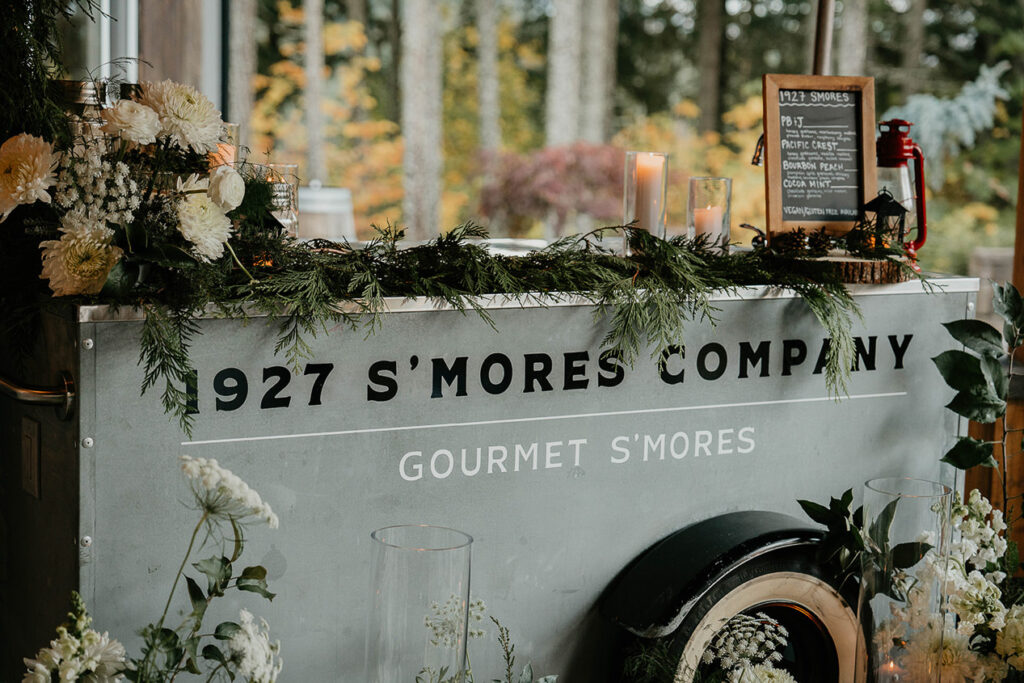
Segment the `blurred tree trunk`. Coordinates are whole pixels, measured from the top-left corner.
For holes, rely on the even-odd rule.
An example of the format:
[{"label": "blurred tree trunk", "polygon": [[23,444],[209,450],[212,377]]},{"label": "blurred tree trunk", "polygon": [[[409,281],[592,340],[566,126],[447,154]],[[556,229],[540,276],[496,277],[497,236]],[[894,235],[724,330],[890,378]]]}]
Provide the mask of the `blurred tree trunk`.
[{"label": "blurred tree trunk", "polygon": [[906,38],[902,47],[901,91],[904,98],[918,90],[917,86],[920,76],[921,57],[924,51],[924,15],[927,5],[927,0],[910,0],[910,6],[905,16]]},{"label": "blurred tree trunk", "polygon": [[852,76],[861,76],[865,74],[867,60],[868,30],[868,5],[867,0],[845,0],[843,4],[842,17],[842,26],[838,36],[837,53],[837,75]]},{"label": "blurred tree trunk", "polygon": [[484,153],[489,155],[499,150],[501,145],[498,58],[498,26],[499,16],[497,0],[476,0],[476,20],[478,32],[478,77],[479,137],[479,146]]},{"label": "blurred tree trunk", "polygon": [[409,238],[416,240],[427,239],[439,233],[439,219],[442,161],[442,65],[440,17],[434,0],[403,0],[401,51],[403,56],[401,63],[401,127],[404,143],[403,167],[404,173],[403,217]]},{"label": "blurred tree trunk", "polygon": [[697,13],[698,31],[699,35],[698,52],[699,85],[698,104],[700,110],[699,131],[704,132],[716,130],[719,125],[719,116],[721,96],[721,62],[723,35],[723,0],[698,0]]},{"label": "blurred tree trunk", "polygon": [[550,21],[549,35],[545,127],[546,144],[550,146],[567,145],[579,139],[580,79],[582,31],[582,0],[553,0],[553,15]]},{"label": "blurred tree trunk", "polygon": [[229,24],[228,115],[231,121],[240,125],[239,142],[242,147],[252,147],[251,119],[254,102],[254,95],[252,82],[257,70],[256,44],[252,37],[256,34],[256,0],[232,0]]},{"label": "blurred tree trunk", "polygon": [[365,27],[367,24],[367,11],[366,0],[345,0],[346,14],[348,21],[356,21],[360,23]]},{"label": "blurred tree trunk", "polygon": [[614,88],[618,22],[618,0],[598,0],[595,7],[588,7],[582,18],[582,82],[586,84],[581,93],[580,139],[598,144],[606,142],[611,116],[611,105]]},{"label": "blurred tree trunk", "polygon": [[326,184],[327,176],[324,131],[324,120],[322,108],[323,73],[325,65],[323,38],[323,0],[304,0],[305,18],[305,72],[306,80],[305,99],[308,151],[307,183],[314,180]]}]

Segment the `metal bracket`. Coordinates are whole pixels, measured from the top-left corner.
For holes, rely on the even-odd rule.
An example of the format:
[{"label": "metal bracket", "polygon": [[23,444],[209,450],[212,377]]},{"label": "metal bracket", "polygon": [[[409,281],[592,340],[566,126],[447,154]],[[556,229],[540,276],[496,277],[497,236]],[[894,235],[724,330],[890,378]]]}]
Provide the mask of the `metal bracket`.
[{"label": "metal bracket", "polygon": [[23,404],[36,405],[54,405],[60,420],[68,420],[72,417],[76,393],[74,379],[68,371],[60,371],[58,378],[59,385],[55,387],[32,387],[19,385],[5,377],[0,376],[0,394]]}]

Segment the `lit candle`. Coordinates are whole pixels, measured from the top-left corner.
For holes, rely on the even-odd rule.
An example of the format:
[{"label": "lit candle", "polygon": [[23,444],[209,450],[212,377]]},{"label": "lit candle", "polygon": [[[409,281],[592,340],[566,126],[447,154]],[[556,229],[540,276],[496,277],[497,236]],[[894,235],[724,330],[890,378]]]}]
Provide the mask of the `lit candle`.
[{"label": "lit candle", "polygon": [[719,239],[722,233],[723,219],[723,214],[721,206],[709,206],[705,208],[698,208],[694,210],[694,224],[696,236],[707,235],[709,239],[713,241]]},{"label": "lit candle", "polygon": [[664,213],[664,195],[663,197],[665,156],[648,153],[639,153],[636,159],[636,200],[635,204],[637,227],[662,236],[662,221]]},{"label": "lit candle", "polygon": [[903,680],[904,670],[894,660],[890,660],[878,668],[878,683],[896,683]]}]

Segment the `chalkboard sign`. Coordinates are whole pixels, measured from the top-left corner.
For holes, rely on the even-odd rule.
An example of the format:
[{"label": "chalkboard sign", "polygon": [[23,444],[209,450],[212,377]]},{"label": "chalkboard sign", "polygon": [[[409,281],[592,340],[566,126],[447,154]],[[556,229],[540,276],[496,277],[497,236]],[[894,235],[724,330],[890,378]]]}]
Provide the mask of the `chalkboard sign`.
[{"label": "chalkboard sign", "polygon": [[857,219],[862,205],[875,196],[874,94],[872,78],[766,74],[764,80],[765,169],[768,226],[769,233],[789,231],[801,227],[809,231],[825,227],[830,233],[840,234],[849,230]]}]

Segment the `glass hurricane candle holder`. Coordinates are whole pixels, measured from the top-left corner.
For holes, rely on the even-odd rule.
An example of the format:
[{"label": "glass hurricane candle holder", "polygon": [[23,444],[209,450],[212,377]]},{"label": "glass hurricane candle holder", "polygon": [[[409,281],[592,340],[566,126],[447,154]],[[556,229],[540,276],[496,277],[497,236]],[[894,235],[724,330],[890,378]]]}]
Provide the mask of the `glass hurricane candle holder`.
[{"label": "glass hurricane candle holder", "polygon": [[472,537],[462,532],[448,528],[424,525],[404,525],[381,528],[372,533],[372,601],[366,647],[366,682],[371,683],[412,683],[419,681],[463,683],[465,675]]},{"label": "glass hurricane candle holder", "polygon": [[298,207],[298,193],[299,181],[297,164],[269,164],[264,167],[267,179],[271,184],[271,212],[281,225],[288,236],[297,237],[299,224]]},{"label": "glass hurricane candle holder", "polygon": [[660,238],[665,237],[668,164],[667,154],[651,152],[628,151],[626,155],[624,174],[623,215],[623,225],[634,224],[637,228],[645,230]]},{"label": "glass hurricane candle holder", "polygon": [[727,250],[730,234],[731,179],[720,177],[691,177],[689,183],[687,234],[691,237],[706,236],[710,243],[720,244]]},{"label": "glass hurricane candle holder", "polygon": [[862,536],[866,545],[861,559],[862,579],[858,604],[858,613],[868,656],[867,666],[857,670],[855,680],[859,683],[924,683],[938,680],[944,632],[944,583],[951,531],[950,520],[952,489],[939,483],[912,478],[885,478],[867,481],[864,491]]},{"label": "glass hurricane candle holder", "polygon": [[224,123],[221,138],[217,145],[217,150],[209,154],[209,160],[211,167],[222,165],[234,165],[237,161],[241,161],[239,155],[240,125],[233,123]]}]

